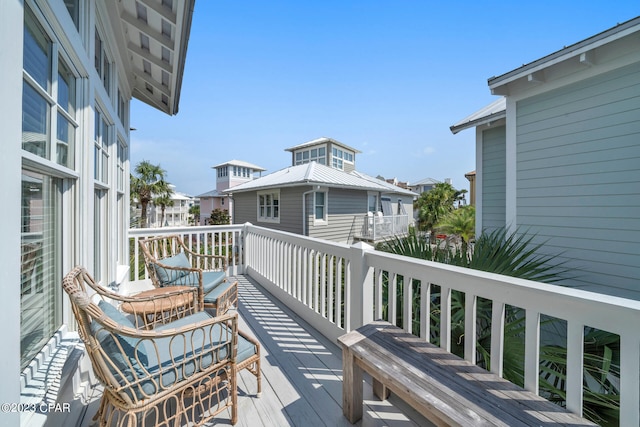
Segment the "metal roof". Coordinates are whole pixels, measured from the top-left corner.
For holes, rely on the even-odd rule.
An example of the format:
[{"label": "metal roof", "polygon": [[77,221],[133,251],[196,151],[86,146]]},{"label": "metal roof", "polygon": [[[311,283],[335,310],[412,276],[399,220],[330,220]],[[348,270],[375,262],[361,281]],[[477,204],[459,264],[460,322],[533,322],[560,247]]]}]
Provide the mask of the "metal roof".
[{"label": "metal roof", "polygon": [[568,59],[580,55],[605,44],[634,33],[640,31],[640,17],[636,17],[588,38],[559,50],[532,62],[496,77],[492,77],[488,79],[488,85],[493,92],[499,87],[521,78]]},{"label": "metal roof", "polygon": [[289,167],[270,174],[236,186],[224,191],[230,193],[253,191],[263,189],[300,186],[305,185],[320,185],[328,187],[358,189],[416,196],[415,193],[358,172],[347,173],[315,162]]},{"label": "metal roof", "polygon": [[113,3],[113,7],[107,7],[111,22],[120,23],[120,31],[115,33],[119,44],[126,47],[127,55],[123,57],[123,61],[132,96],[149,105],[172,116],[178,112],[179,99],[195,0],[173,0],[165,3],[153,0],[122,0]]},{"label": "metal roof", "polygon": [[284,150],[292,152],[299,149],[315,145],[326,143],[331,143],[342,147],[355,153],[360,153],[362,152],[341,142],[334,139],[325,137],[322,137],[288,148]]},{"label": "metal roof", "polygon": [[455,134],[465,129],[492,122],[506,117],[506,98],[502,97],[489,104],[480,110],[461,120],[450,127],[451,132]]},{"label": "metal roof", "polygon": [[227,195],[223,194],[217,190],[215,189],[209,191],[204,193],[197,196],[195,197],[202,198],[219,197],[223,197]]},{"label": "metal roof", "polygon": [[425,178],[416,182],[411,182],[410,181],[409,186],[426,185],[433,185],[441,183],[441,181],[436,180],[432,178]]},{"label": "metal roof", "polygon": [[228,165],[233,166],[237,166],[244,167],[252,169],[256,171],[265,171],[266,169],[248,162],[237,160],[232,160],[213,166],[213,168],[216,168]]}]

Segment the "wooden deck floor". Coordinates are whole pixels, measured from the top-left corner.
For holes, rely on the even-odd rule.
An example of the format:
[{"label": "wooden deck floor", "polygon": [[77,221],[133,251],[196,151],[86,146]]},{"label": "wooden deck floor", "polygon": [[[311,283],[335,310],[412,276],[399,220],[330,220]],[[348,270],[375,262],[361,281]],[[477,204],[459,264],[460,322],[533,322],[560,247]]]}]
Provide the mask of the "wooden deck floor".
[{"label": "wooden deck floor", "polygon": [[[238,413],[239,420],[236,426],[248,427],[297,426],[303,427],[326,426],[351,426],[342,414],[342,369],[341,352],[336,343],[331,342],[311,327],[248,277],[239,275],[239,300],[240,328],[254,335],[262,343],[262,396],[257,399],[255,377],[245,371],[241,373],[239,381]],[[382,402],[373,397],[369,383],[365,388],[365,404],[363,420],[355,424],[359,426],[388,426],[409,427],[430,425],[427,421],[402,403],[394,399]],[[87,406],[79,426],[90,426],[92,417],[97,409],[97,400]],[[229,426],[229,414],[223,413],[209,425]],[[99,397],[99,388],[94,395]]]}]

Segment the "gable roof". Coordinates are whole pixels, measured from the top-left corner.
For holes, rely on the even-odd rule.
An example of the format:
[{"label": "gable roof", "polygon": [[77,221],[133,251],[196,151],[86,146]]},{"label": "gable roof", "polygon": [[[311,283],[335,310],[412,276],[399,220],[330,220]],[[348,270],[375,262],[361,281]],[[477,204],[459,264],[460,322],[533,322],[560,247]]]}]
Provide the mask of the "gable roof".
[{"label": "gable roof", "polygon": [[492,122],[506,117],[506,98],[500,96],[500,98],[467,117],[466,117],[450,127],[451,132],[455,134],[465,129],[478,126]]},{"label": "gable roof", "polygon": [[331,143],[342,147],[355,153],[360,153],[362,152],[341,142],[334,139],[325,137],[321,137],[310,141],[305,142],[301,144],[285,149],[285,151],[293,152],[293,151],[310,146],[316,145],[324,143]]},{"label": "gable roof", "polygon": [[572,59],[573,67],[580,67],[591,64],[595,58],[596,62],[599,55],[597,50],[624,38],[631,38],[629,43],[633,45],[638,42],[632,38],[640,31],[640,17],[636,17],[618,25],[538,59],[501,75],[488,79],[488,84],[493,94],[508,94],[509,90],[507,86],[517,80],[524,79],[538,80],[537,75],[546,69]]},{"label": "gable roof", "polygon": [[232,193],[253,191],[272,188],[293,187],[304,185],[318,185],[336,188],[346,188],[417,196],[417,194],[359,172],[354,171],[350,173],[345,172],[315,162],[289,167],[225,190],[225,193]]}]

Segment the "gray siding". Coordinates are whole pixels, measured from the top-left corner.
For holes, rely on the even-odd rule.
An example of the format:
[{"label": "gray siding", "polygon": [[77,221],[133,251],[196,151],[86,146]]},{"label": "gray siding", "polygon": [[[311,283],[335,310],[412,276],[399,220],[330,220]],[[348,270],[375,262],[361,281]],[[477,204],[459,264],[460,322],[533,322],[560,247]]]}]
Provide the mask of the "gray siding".
[{"label": "gray siding", "polygon": [[302,194],[310,189],[310,187],[295,187],[293,188],[284,188],[280,189],[280,198],[279,202],[280,222],[278,223],[259,221],[257,217],[257,196],[258,192],[254,191],[234,194],[235,210],[234,223],[239,224],[246,222],[265,227],[298,234],[302,234]]},{"label": "gray siding", "polygon": [[501,126],[483,131],[482,143],[482,216],[481,221],[482,229],[490,231],[504,226],[506,221],[505,202],[505,190],[506,134],[506,128]]},{"label": "gray siding", "polygon": [[567,265],[576,269],[577,278],[568,282],[570,285],[599,292],[640,299],[640,64],[635,64],[550,92],[517,103],[517,224],[537,233],[540,239],[546,241],[545,250],[553,254],[563,254],[558,258],[567,261]]},{"label": "gray siding", "polygon": [[328,192],[328,219],[326,225],[313,225],[312,210],[309,205],[307,212],[309,214],[310,236],[343,243],[352,243],[353,239],[356,216],[365,217],[367,209],[367,192],[363,191],[331,188]]}]

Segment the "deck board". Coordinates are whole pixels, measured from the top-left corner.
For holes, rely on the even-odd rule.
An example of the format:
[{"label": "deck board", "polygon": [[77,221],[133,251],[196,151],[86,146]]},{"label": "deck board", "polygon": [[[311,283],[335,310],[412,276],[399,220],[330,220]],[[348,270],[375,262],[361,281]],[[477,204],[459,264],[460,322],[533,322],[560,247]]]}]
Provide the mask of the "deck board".
[{"label": "deck board", "polygon": [[[236,426],[247,427],[297,426],[304,427],[322,427],[351,426],[342,413],[342,354],[339,347],[318,332],[247,276],[236,276],[239,283],[239,328],[258,339],[262,347],[261,369],[262,373],[262,397],[256,398],[256,378],[245,370],[239,374],[238,419]],[[426,420],[399,400],[380,401],[372,395],[369,378],[369,385],[364,388],[364,417],[356,426],[385,426],[414,427],[426,425]],[[98,407],[95,401],[87,409],[78,426],[87,427],[91,425],[91,419]],[[224,412],[207,425],[230,426],[230,413]]]}]

